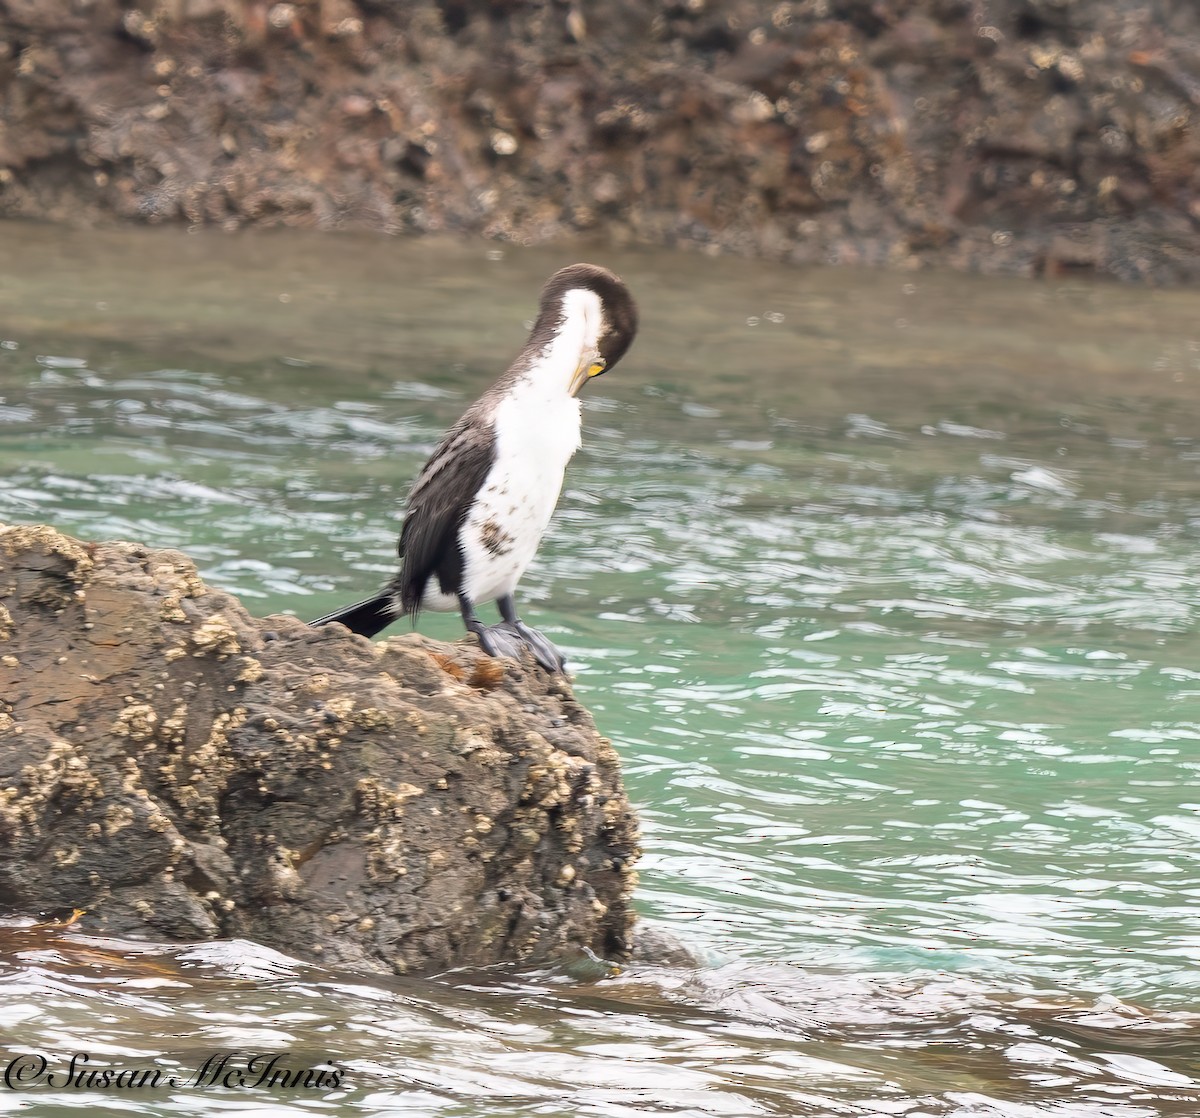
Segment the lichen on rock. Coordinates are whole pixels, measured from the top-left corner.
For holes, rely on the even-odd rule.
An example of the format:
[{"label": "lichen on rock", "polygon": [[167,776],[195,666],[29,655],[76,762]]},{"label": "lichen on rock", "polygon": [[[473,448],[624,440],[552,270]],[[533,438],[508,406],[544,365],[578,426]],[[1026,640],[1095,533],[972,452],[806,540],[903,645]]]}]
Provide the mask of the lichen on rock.
[{"label": "lichen on rock", "polygon": [[615,959],[630,951],[638,835],[614,751],[564,681],[527,664],[487,661],[472,644],[443,645],[410,633],[374,644],[337,626],[314,629],[291,617],[252,618],[232,596],[205,586],[186,556],[123,543],[84,545],[47,527],[0,527],[0,631],[5,637],[0,675],[0,907],[21,912],[82,907],[82,930],[163,939],[243,936],[300,956],[348,966],[411,973],[516,960],[542,961],[581,947]]}]

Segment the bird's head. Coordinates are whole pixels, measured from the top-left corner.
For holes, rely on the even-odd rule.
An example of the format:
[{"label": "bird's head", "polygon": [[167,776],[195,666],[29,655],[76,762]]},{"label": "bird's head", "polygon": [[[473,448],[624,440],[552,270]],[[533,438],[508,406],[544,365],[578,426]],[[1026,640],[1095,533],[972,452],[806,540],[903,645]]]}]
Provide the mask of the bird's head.
[{"label": "bird's head", "polygon": [[630,347],[637,330],[637,308],[625,285],[615,274],[595,265],[580,263],[561,269],[548,280],[541,293],[538,317],[530,339],[551,360],[550,364],[567,376],[567,389],[575,396],[590,379],[612,369]]}]

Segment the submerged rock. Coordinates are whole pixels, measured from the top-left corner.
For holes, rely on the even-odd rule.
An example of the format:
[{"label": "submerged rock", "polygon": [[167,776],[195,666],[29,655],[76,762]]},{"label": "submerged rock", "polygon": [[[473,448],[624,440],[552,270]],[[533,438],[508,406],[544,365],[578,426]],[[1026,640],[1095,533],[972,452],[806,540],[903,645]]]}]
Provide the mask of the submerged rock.
[{"label": "submerged rock", "polygon": [[581,947],[617,959],[629,953],[637,823],[622,786],[618,757],[561,676],[483,656],[469,644],[444,645],[410,633],[376,645],[337,626],[314,629],[291,617],[253,618],[231,595],[207,587],[186,555],[127,543],[84,544],[45,526],[0,527],[0,907],[30,914],[65,907],[86,909],[80,930],[176,940],[239,936],[326,963],[401,972],[550,958]]}]

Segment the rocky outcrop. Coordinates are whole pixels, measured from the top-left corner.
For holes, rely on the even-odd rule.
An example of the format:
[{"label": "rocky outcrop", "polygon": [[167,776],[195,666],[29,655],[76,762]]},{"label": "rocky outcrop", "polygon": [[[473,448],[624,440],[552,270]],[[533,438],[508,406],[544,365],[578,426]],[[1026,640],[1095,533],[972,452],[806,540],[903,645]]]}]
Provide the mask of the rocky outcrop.
[{"label": "rocky outcrop", "polygon": [[4,0],[0,5],[0,213],[86,221],[101,216],[220,225],[295,224],[402,232],[461,231],[531,243],[579,233],[650,244],[688,244],[801,262],[936,263],[986,271],[1089,272],[1159,282],[1200,281],[1200,6],[1165,0],[703,0],[526,3],[521,0],[291,0]]},{"label": "rocky outcrop", "polygon": [[469,644],[443,645],[409,634],[376,645],[337,626],[314,629],[291,617],[252,618],[232,596],[207,587],[185,555],[123,543],[85,544],[41,526],[0,529],[0,909],[29,913],[73,907],[85,909],[81,930],[179,940],[238,936],[331,964],[411,973],[508,960],[542,960],[581,947],[617,959],[629,951],[637,826],[621,782],[618,758],[561,676],[548,676],[531,663],[490,660]]}]

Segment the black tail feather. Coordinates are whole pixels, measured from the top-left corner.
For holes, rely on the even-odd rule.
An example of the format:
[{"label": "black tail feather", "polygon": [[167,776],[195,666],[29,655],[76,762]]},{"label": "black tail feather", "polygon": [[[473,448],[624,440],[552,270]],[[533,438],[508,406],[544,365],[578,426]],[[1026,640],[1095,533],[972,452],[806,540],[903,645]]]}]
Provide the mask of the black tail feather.
[{"label": "black tail feather", "polygon": [[367,637],[374,636],[397,619],[398,613],[395,607],[393,594],[381,594],[335,611],[311,622],[311,626],[322,626],[332,622],[337,622],[345,626],[355,633]]}]

